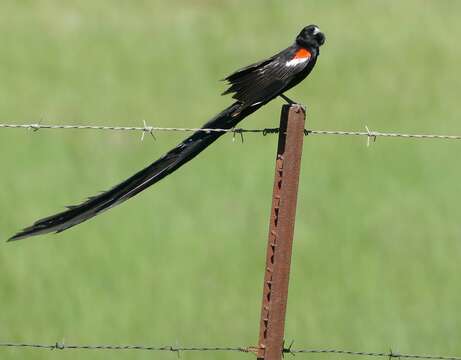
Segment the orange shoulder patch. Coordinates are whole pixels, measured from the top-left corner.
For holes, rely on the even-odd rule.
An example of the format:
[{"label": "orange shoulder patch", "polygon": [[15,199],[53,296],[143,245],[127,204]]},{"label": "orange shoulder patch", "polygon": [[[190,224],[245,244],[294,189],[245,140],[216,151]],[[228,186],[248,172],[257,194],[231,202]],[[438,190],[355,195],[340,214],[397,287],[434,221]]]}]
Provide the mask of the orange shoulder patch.
[{"label": "orange shoulder patch", "polygon": [[309,58],[311,57],[311,53],[306,49],[305,48],[301,48],[296,52],[294,58],[292,59],[304,59]]}]

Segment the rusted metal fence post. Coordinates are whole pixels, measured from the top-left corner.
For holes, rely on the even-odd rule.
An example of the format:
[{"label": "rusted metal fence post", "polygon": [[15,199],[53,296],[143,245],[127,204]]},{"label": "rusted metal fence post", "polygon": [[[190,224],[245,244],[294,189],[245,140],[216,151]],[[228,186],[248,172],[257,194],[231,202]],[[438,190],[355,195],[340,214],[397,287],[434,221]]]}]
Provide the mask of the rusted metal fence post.
[{"label": "rusted metal fence post", "polygon": [[284,336],[284,331],[290,269],[299,177],[305,124],[305,111],[300,105],[284,105],[282,109],[275,172],[266,261],[266,265],[263,292],[258,349],[257,359],[272,360],[279,360],[282,356]]}]

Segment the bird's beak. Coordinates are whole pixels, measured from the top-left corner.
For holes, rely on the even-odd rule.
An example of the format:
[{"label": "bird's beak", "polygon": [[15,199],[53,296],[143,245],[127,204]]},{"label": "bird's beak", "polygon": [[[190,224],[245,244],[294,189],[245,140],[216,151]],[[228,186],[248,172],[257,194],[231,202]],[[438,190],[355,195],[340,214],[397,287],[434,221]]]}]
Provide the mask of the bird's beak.
[{"label": "bird's beak", "polygon": [[319,32],[315,34],[315,37],[320,47],[321,46],[325,43],[326,38],[324,34],[323,33],[319,31]]},{"label": "bird's beak", "polygon": [[317,26],[314,28],[313,35],[319,45],[320,46],[324,44],[325,40],[325,36],[320,30]]}]

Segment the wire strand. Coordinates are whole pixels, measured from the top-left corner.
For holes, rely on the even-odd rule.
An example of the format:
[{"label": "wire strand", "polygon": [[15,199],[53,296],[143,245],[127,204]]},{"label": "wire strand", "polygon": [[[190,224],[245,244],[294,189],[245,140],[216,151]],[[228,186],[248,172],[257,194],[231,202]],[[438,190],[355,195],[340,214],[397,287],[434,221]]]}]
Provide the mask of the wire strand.
[{"label": "wire strand", "polygon": [[[165,346],[137,345],[119,345],[101,344],[97,345],[81,344],[68,344],[57,342],[53,344],[27,343],[13,343],[5,342],[0,344],[0,348],[26,348],[37,349],[60,350],[111,350],[118,351],[137,350],[148,351],[181,352],[230,352],[257,353],[258,349],[250,346],[224,347],[188,346],[175,346],[171,345]],[[288,348],[284,348],[282,353],[289,354],[330,354],[345,355],[392,358],[413,359],[438,360],[461,360],[461,357],[455,356],[425,355],[401,353],[391,351],[385,352],[352,351],[341,349],[292,349],[291,346]]]},{"label": "wire strand", "polygon": [[338,349],[292,349],[288,348],[283,350],[284,353],[297,354],[334,354],[343,355],[366,356],[375,357],[398,358],[412,359],[453,360],[461,360],[461,357],[453,356],[426,355],[414,354],[409,354],[394,352],[391,350],[387,352],[377,352],[357,351],[353,351]]},{"label": "wire strand", "polygon": [[[147,126],[146,122],[143,127],[115,126],[83,125],[57,125],[33,123],[27,124],[14,124],[0,123],[0,129],[24,129],[36,131],[43,129],[66,130],[88,130],[140,132],[153,134],[153,132],[195,132],[199,131],[208,133],[213,132],[232,133],[236,134],[251,133],[259,133],[263,135],[274,134],[279,132],[278,128],[249,129],[237,128],[226,129],[214,128],[198,128],[176,127],[159,127]],[[461,135],[424,134],[419,134],[388,132],[372,131],[365,127],[366,131],[321,130],[305,129],[305,135],[325,135],[348,136],[363,136],[375,141],[377,137],[403,138],[420,139],[433,139],[456,140],[461,140]]]},{"label": "wire strand", "polygon": [[206,347],[192,346],[188,347],[167,345],[169,346],[134,345],[123,345],[99,344],[95,345],[85,344],[68,344],[57,342],[53,344],[27,343],[7,343],[0,343],[0,347],[9,348],[28,348],[37,349],[60,350],[72,349],[75,350],[133,350],[156,351],[179,352],[199,352],[203,351],[222,352],[253,352],[252,348],[248,347]]}]

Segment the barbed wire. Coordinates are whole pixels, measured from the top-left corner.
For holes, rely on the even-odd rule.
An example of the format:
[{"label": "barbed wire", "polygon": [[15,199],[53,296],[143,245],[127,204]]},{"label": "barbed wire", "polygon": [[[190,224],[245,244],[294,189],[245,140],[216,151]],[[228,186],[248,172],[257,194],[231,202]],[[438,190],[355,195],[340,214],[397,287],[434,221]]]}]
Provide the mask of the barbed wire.
[{"label": "barbed wire", "polygon": [[[204,132],[209,133],[213,132],[230,133],[243,135],[245,133],[259,133],[263,135],[276,134],[279,132],[279,128],[248,129],[240,128],[223,129],[219,128],[198,128],[176,127],[159,127],[149,126],[144,120],[144,126],[140,127],[132,126],[110,126],[88,125],[56,125],[35,123],[25,124],[14,124],[0,123],[0,129],[24,129],[36,131],[43,129],[68,130],[90,130],[113,131],[129,131],[142,132],[141,140],[144,139],[145,134],[150,134],[154,137],[154,132]],[[374,131],[365,126],[366,131],[321,130],[305,129],[305,135],[326,135],[349,136],[363,136],[368,138],[367,143],[369,146],[371,140],[375,141],[379,137],[423,139],[461,140],[461,135],[424,134],[419,134],[403,133]]]},{"label": "barbed wire", "polygon": [[[257,354],[259,348],[250,346],[224,347],[188,346],[169,345],[165,346],[137,345],[112,345],[108,344],[102,345],[88,345],[66,344],[61,342],[57,342],[53,344],[27,343],[0,343],[0,348],[26,348],[37,349],[60,350],[103,350],[126,351],[130,350],[153,351],[175,352],[179,354],[181,352],[240,352]],[[351,351],[340,349],[294,349],[290,346],[283,349],[283,353],[292,355],[301,354],[329,354],[376,357],[396,358],[407,359],[440,360],[461,360],[461,357],[455,356],[424,355],[416,354],[411,354],[395,352],[391,350],[384,352]]]},{"label": "barbed wire", "polygon": [[377,352],[357,351],[353,351],[338,349],[297,349],[286,348],[282,351],[293,355],[298,354],[327,354],[348,355],[359,356],[382,357],[390,358],[411,359],[420,359],[443,360],[460,360],[461,357],[453,356],[427,355],[401,353],[390,350],[387,352]]},{"label": "barbed wire", "polygon": [[97,345],[79,344],[68,344],[57,342],[53,344],[25,343],[0,343],[0,347],[9,348],[28,348],[37,349],[60,350],[72,349],[75,350],[134,350],[155,351],[178,352],[204,352],[208,351],[213,352],[256,352],[256,348],[246,347],[221,347],[177,346],[170,345],[166,346],[135,345],[121,345],[101,344]]}]

